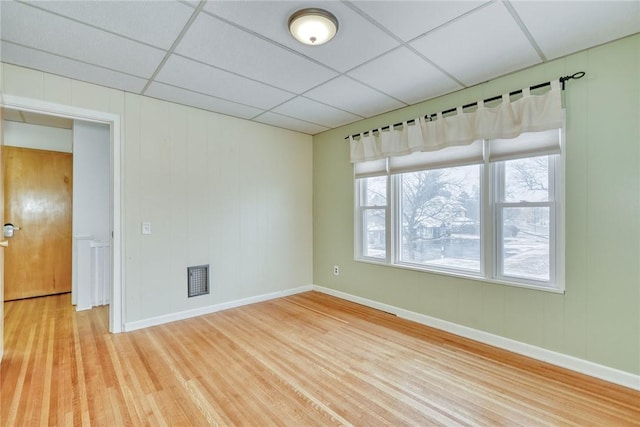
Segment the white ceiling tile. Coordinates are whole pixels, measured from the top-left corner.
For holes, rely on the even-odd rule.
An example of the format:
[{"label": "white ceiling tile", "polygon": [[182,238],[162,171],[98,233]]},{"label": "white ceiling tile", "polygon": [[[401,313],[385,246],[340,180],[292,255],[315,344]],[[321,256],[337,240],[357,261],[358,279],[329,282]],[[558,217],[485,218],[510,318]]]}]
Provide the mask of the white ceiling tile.
[{"label": "white ceiling tile", "polygon": [[494,3],[477,10],[410,43],[416,49],[466,85],[476,84],[540,62],[541,59],[513,18],[502,3]]},{"label": "white ceiling tile", "polygon": [[460,85],[407,48],[402,47],[384,55],[355,69],[347,74],[408,104],[413,104],[460,89]]},{"label": "white ceiling tile", "polygon": [[228,115],[241,118],[250,119],[261,113],[262,110],[213,97],[170,86],[161,83],[153,82],[150,86],[145,95],[181,104]]},{"label": "white ceiling tile", "polygon": [[336,127],[362,119],[362,117],[338,109],[303,97],[297,97],[273,109],[274,112],[313,123],[328,127]]},{"label": "white ceiling tile", "polygon": [[[208,2],[205,6],[205,10],[264,36],[342,72],[346,71],[399,45],[399,42],[350,8],[340,2],[327,0],[319,2],[279,1],[234,1]],[[334,39],[324,45],[318,46],[308,46],[295,41],[288,31],[288,19],[294,12],[307,7],[315,8],[320,7],[335,15],[339,23],[338,33]]]},{"label": "white ceiling tile", "polygon": [[435,1],[356,1],[354,5],[405,41],[411,40],[481,5],[487,1]]},{"label": "white ceiling tile", "polygon": [[342,76],[321,85],[304,94],[304,96],[339,108],[366,117],[370,117],[381,113],[400,108],[407,105],[396,100],[354,80],[348,77]]},{"label": "white ceiling tile", "polygon": [[295,96],[291,93],[206,65],[173,54],[161,69],[155,80],[161,82],[189,89],[193,91],[226,99],[235,102],[263,109],[269,109]]},{"label": "white ceiling tile", "polygon": [[294,53],[247,33],[219,20],[204,14],[200,14],[177,48],[176,53],[201,61],[280,88],[298,93],[303,92],[335,76],[336,73],[325,67],[308,60]]},{"label": "white ceiling tile", "polygon": [[115,33],[165,49],[170,47],[195,10],[187,5],[172,1],[38,1],[29,3],[36,6]]},{"label": "white ceiling tile", "polygon": [[267,112],[254,119],[255,121],[266,124],[293,130],[311,135],[319,133],[328,129],[329,128],[312,123],[307,122],[270,112]]},{"label": "white ceiling tile", "polygon": [[640,32],[640,1],[570,1],[566,2],[550,1],[538,1],[534,2],[512,2],[513,6],[538,45],[549,60],[635,33]]},{"label": "white ceiling tile", "polygon": [[57,16],[21,3],[11,2],[3,2],[1,19],[2,35],[3,40],[53,53],[59,55],[143,77],[151,76],[164,56],[166,52]]},{"label": "white ceiling tile", "polygon": [[3,41],[0,48],[2,53],[2,61],[8,63],[34,69],[91,83],[135,93],[139,93],[144,87],[147,80],[118,72],[53,55],[36,50],[19,46]]}]

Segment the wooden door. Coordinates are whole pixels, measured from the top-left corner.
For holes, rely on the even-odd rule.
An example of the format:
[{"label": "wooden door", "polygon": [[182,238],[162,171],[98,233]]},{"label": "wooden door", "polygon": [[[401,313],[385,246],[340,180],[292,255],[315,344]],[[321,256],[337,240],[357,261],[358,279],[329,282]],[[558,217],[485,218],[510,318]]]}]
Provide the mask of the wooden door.
[{"label": "wooden door", "polygon": [[13,237],[7,238],[9,245],[5,250],[5,261],[4,278],[5,288],[4,297],[5,301],[31,297],[71,292],[72,244],[72,154],[5,146],[3,151],[4,169],[4,185],[5,223],[10,223],[21,229],[14,231]]},{"label": "wooden door", "polygon": [[[0,364],[4,353],[4,271],[4,246],[0,246]],[[0,226],[4,223],[4,197],[3,170],[3,157],[4,133],[4,108],[0,107]],[[0,231],[0,242],[5,240]]]}]

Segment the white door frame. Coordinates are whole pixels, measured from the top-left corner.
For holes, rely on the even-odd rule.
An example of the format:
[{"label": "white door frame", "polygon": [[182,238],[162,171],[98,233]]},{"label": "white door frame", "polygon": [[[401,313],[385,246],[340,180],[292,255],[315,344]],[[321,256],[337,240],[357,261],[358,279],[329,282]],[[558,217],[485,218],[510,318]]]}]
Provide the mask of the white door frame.
[{"label": "white door frame", "polygon": [[41,100],[20,97],[4,94],[0,100],[0,107],[80,120],[108,124],[110,128],[111,140],[111,157],[110,161],[111,185],[110,215],[111,219],[112,240],[111,251],[111,291],[109,313],[109,332],[118,333],[123,331],[124,296],[123,289],[123,258],[121,191],[121,117],[117,114],[97,111],[71,106],[53,103]]}]

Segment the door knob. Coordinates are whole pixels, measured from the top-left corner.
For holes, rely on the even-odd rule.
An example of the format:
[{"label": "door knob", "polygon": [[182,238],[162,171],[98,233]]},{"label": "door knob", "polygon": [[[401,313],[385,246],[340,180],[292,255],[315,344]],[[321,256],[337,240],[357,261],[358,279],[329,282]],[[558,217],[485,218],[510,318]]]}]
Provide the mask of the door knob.
[{"label": "door knob", "polygon": [[4,241],[0,241],[0,247],[7,247],[9,246],[9,242],[6,240],[2,240]]},{"label": "door knob", "polygon": [[14,231],[20,230],[20,228],[10,223],[6,223],[4,226],[3,231],[4,237],[8,238],[13,237],[14,233]]}]

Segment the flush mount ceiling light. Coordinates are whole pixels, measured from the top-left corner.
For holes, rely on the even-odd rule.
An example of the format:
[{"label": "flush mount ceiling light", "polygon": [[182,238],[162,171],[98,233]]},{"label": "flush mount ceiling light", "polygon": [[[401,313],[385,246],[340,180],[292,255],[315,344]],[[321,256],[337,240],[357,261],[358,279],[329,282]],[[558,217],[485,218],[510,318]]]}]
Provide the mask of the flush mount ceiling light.
[{"label": "flush mount ceiling light", "polygon": [[295,39],[304,44],[311,45],[320,45],[326,43],[334,37],[338,30],[338,22],[335,16],[326,10],[314,8],[307,8],[295,12],[289,19],[288,25],[290,32]]}]

